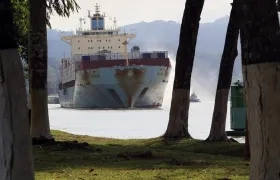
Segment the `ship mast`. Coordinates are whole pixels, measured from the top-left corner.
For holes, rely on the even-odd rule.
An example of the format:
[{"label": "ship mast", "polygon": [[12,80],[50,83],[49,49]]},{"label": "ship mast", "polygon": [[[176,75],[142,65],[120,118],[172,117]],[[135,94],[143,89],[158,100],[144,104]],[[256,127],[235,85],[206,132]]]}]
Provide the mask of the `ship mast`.
[{"label": "ship mast", "polygon": [[97,29],[98,31],[99,25],[99,16],[98,16],[100,13],[99,7],[100,7],[96,2],[95,9],[96,19]]},{"label": "ship mast", "polygon": [[79,28],[81,32],[82,30],[82,28],[83,20],[85,24],[85,18],[79,18],[80,24],[80,28]]},{"label": "ship mast", "polygon": [[89,18],[91,23],[90,24],[90,30],[104,30],[105,28],[105,16],[106,18],[105,12],[102,16],[100,13],[100,7],[96,2],[95,9],[95,13],[91,14],[89,9],[88,12],[88,18]]},{"label": "ship mast", "polygon": [[126,63],[125,62],[126,66],[129,66],[128,58],[127,47],[128,43],[129,44],[127,40],[126,40],[121,44],[123,44],[125,48],[125,52],[124,55]]},{"label": "ship mast", "polygon": [[117,21],[115,16],[113,21],[114,25],[114,30],[118,29],[117,28],[117,23],[116,25]]}]

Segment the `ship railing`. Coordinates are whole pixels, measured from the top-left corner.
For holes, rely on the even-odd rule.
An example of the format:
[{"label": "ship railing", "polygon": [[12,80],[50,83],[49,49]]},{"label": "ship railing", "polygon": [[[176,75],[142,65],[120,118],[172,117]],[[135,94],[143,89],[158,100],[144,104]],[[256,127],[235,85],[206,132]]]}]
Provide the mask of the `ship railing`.
[{"label": "ship railing", "polygon": [[121,31],[121,28],[114,28],[110,27],[108,28],[96,30],[91,29],[87,28],[77,28],[75,29],[77,33],[78,32],[88,32],[92,31],[90,32],[104,31]]},{"label": "ship railing", "polygon": [[84,29],[76,29],[76,35],[98,35],[96,36],[101,35],[122,35],[122,32],[121,34],[120,29],[104,29],[100,30]]},{"label": "ship railing", "polygon": [[115,60],[126,59],[126,57],[128,57],[128,59],[151,59],[168,58],[168,52],[166,51],[153,51],[151,52],[131,52],[127,53],[127,56],[123,53],[104,53],[86,54],[76,54],[72,56],[70,61],[68,62],[72,62],[70,64],[73,62],[87,61],[104,60]]}]

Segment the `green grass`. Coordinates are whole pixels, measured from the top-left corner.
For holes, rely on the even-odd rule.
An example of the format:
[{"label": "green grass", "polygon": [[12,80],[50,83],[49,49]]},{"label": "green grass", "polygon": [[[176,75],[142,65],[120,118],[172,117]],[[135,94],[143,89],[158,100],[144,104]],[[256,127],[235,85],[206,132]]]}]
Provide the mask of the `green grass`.
[{"label": "green grass", "polygon": [[[88,142],[90,145],[90,150],[68,150],[57,145],[43,146],[34,146],[35,169],[36,173],[36,180],[53,180],[57,179],[62,180],[140,180],[144,179],[151,180],[224,180],[228,179],[233,180],[242,180],[248,179],[249,167],[249,163],[243,160],[243,144],[233,143],[208,143],[196,140],[186,140],[170,141],[167,146],[164,141],[159,138],[144,140],[124,140],[92,137],[75,135],[58,131],[51,131],[57,141],[71,141],[76,140],[80,142]],[[125,158],[117,156],[119,153],[148,151],[152,151],[153,156],[149,158]]]}]

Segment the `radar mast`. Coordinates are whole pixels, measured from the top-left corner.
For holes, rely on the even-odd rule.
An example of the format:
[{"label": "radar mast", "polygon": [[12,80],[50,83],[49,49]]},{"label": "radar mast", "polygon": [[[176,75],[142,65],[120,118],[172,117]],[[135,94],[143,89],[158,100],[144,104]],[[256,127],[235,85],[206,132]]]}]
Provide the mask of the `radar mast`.
[{"label": "radar mast", "polygon": [[100,12],[100,8],[99,10],[100,6],[97,4],[99,3],[96,3],[95,8],[96,15],[97,14],[101,13]]}]

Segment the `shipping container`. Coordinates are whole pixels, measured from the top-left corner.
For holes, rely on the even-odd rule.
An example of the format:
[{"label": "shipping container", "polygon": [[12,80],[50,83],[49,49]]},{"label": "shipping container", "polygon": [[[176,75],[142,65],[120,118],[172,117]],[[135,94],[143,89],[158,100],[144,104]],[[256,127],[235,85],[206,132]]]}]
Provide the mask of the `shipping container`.
[{"label": "shipping container", "polygon": [[142,53],[142,58],[145,59],[151,59],[151,54],[149,53]]},{"label": "shipping container", "polygon": [[111,60],[119,59],[118,58],[118,54],[114,53],[115,54],[111,54]]},{"label": "shipping container", "polygon": [[158,54],[156,53],[151,53],[151,58],[154,59],[158,58]]},{"label": "shipping container", "polygon": [[104,55],[98,55],[98,60],[106,60],[106,56]]},{"label": "shipping container", "polygon": [[118,59],[125,59],[125,58],[122,54],[118,54]]},{"label": "shipping container", "polygon": [[90,55],[90,60],[99,60],[98,57],[98,55]]},{"label": "shipping container", "polygon": [[158,54],[158,58],[165,58],[165,53],[163,52],[158,52],[160,53],[156,53]]},{"label": "shipping container", "polygon": [[90,56],[88,55],[84,56],[82,56],[82,61],[89,61],[90,60]]},{"label": "shipping container", "polygon": [[106,60],[111,60],[111,55],[110,54],[106,54]]},{"label": "shipping container", "polygon": [[133,59],[133,54],[128,54],[128,59]]}]

